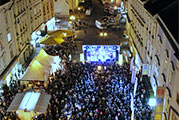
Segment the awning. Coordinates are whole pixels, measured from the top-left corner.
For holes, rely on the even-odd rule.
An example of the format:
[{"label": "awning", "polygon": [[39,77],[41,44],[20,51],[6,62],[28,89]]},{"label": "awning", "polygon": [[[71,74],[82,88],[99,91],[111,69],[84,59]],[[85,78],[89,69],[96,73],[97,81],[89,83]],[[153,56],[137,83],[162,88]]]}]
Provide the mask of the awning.
[{"label": "awning", "polygon": [[47,80],[48,70],[49,72],[51,68],[47,67],[41,65],[38,60],[34,59],[31,63],[27,69],[27,70],[25,74],[21,80],[30,81],[32,80],[45,81]]},{"label": "awning", "polygon": [[73,35],[73,32],[70,30],[54,30],[56,31],[52,31],[48,32],[48,35],[51,37],[61,37],[59,38],[65,37],[69,37]]},{"label": "awning", "polygon": [[46,37],[40,40],[40,44],[51,45],[59,45],[64,42],[64,39],[61,37],[52,37],[46,36]]},{"label": "awning", "polygon": [[17,93],[15,97],[7,110],[7,112],[14,112],[18,110],[26,110],[27,112],[31,111],[43,113],[46,112],[50,98],[51,98],[51,96],[45,93],[33,92],[27,92],[25,93]]},{"label": "awning", "polygon": [[41,64],[44,66],[46,66],[51,67],[52,65],[53,63],[54,65],[55,60],[54,62],[54,57],[49,55],[42,49],[41,49],[38,55],[35,57],[39,62]]}]

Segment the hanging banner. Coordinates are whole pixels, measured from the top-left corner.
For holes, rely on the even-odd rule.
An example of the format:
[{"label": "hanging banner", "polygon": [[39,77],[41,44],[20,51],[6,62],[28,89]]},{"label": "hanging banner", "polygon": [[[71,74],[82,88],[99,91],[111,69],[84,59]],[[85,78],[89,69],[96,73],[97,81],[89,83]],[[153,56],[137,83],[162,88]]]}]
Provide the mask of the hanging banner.
[{"label": "hanging banner", "polygon": [[138,78],[136,78],[134,88],[134,93],[133,94],[135,98],[137,88],[138,82]]},{"label": "hanging banner", "polygon": [[143,64],[142,71],[142,75],[149,75],[150,71],[149,71],[150,69],[150,65],[148,64]]},{"label": "hanging banner", "polygon": [[134,61],[134,57],[132,57],[130,64],[130,70],[131,72],[133,67]]},{"label": "hanging banner", "polygon": [[159,86],[158,88],[157,86],[157,104],[155,108],[155,115],[154,120],[162,120],[163,108],[163,100],[165,93],[165,87],[163,87]]},{"label": "hanging banner", "polygon": [[136,67],[134,65],[134,68],[132,70],[131,83],[134,84],[135,84],[136,74]]}]

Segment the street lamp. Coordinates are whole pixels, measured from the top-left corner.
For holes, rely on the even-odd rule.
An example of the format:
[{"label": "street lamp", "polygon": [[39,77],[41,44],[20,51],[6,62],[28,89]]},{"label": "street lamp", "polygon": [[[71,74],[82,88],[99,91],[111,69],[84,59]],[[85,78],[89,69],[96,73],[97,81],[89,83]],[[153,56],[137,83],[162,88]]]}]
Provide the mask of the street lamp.
[{"label": "street lamp", "polygon": [[104,32],[104,37],[107,37],[107,32]]},{"label": "street lamp", "polygon": [[108,36],[107,32],[101,32],[99,33],[100,37],[107,37]]},{"label": "street lamp", "polygon": [[67,33],[63,33],[63,37],[66,37],[67,35]]},{"label": "street lamp", "polygon": [[99,36],[100,34],[101,38],[103,36],[103,32],[100,32]]}]

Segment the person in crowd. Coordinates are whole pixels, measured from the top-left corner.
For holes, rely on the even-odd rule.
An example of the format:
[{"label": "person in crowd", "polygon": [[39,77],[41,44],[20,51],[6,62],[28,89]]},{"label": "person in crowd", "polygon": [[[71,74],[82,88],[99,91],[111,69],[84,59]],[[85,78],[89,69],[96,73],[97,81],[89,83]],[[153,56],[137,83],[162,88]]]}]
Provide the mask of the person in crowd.
[{"label": "person in crowd", "polygon": [[[107,63],[89,63],[75,62],[71,61],[68,57],[70,52],[74,49],[70,43],[64,47],[56,46],[50,46],[45,48],[46,52],[51,55],[58,55],[62,59],[63,69],[59,69],[53,74],[52,74],[48,84],[45,88],[40,88],[45,90],[45,92],[51,95],[51,97],[47,111],[47,112],[33,117],[34,120],[130,120],[132,111],[131,108],[131,94],[134,90],[134,86],[131,82],[131,77],[130,66],[127,62],[122,66],[120,66],[114,62],[109,64]],[[4,120],[8,119],[17,120],[19,119],[16,113],[10,112],[6,112],[16,93],[23,92],[26,88],[13,80],[9,87],[6,84],[3,88],[3,93],[0,99],[0,119]],[[147,120],[151,119],[152,110],[150,108],[146,103],[146,91],[143,81],[139,81],[138,85],[134,99],[134,103],[135,115],[136,120]],[[102,70],[98,70],[99,65],[102,66]],[[138,79],[140,79],[141,75],[137,75]]]}]

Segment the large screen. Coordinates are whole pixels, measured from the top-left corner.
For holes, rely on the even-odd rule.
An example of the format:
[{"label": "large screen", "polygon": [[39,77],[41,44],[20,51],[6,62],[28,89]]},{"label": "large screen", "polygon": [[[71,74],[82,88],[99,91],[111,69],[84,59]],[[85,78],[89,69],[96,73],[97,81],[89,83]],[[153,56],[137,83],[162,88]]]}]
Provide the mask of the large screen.
[{"label": "large screen", "polygon": [[118,59],[118,55],[120,50],[120,46],[118,45],[83,45],[83,47],[84,59],[88,62],[105,62],[116,61]]}]

